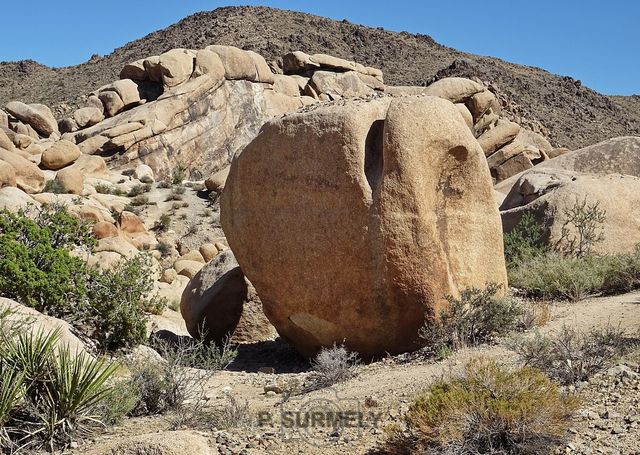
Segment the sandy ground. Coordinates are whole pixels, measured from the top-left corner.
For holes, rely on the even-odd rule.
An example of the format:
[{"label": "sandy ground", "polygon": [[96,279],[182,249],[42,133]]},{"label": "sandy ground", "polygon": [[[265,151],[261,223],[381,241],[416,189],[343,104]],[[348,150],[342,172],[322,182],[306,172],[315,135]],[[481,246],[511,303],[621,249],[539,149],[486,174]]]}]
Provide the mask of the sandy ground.
[{"label": "sandy ground", "polygon": [[[208,409],[230,408],[230,396],[240,405],[249,407],[245,413],[253,421],[238,428],[213,429],[203,421],[194,427],[212,440],[212,453],[245,454],[271,453],[276,454],[365,454],[383,441],[385,427],[399,421],[414,397],[428,388],[435,379],[454,373],[470,358],[477,355],[493,356],[504,362],[517,362],[517,356],[506,348],[504,343],[459,351],[444,361],[438,362],[411,360],[405,361],[389,358],[361,367],[356,378],[328,389],[319,390],[292,397],[284,403],[282,394],[264,391],[274,386],[287,390],[304,381],[308,366],[288,347],[275,341],[255,346],[244,346],[229,370],[217,374],[207,385]],[[551,305],[551,319],[540,331],[550,333],[568,325],[582,330],[612,324],[631,332],[637,332],[640,325],[640,291],[618,296],[593,298],[573,304],[564,303]],[[161,417],[131,419],[96,438],[95,443],[78,449],[77,453],[118,440],[125,435],[166,431],[169,426],[168,418]],[[340,431],[327,428],[321,420],[312,428],[304,421],[305,411],[321,411],[319,415],[328,416],[332,412],[351,419],[353,425]],[[257,372],[260,367],[272,367],[275,373]]]}]

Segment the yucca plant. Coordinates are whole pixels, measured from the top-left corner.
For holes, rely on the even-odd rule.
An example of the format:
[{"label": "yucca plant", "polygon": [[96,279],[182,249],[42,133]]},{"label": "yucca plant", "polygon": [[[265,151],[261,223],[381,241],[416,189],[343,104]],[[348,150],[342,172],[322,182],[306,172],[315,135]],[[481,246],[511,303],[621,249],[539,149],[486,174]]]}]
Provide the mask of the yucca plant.
[{"label": "yucca plant", "polygon": [[118,368],[118,364],[109,362],[104,359],[95,359],[84,353],[71,352],[66,346],[57,350],[53,364],[54,364],[44,403],[46,419],[42,422],[46,425],[44,430],[50,443],[55,439],[77,433],[82,433],[96,426],[103,425],[96,411],[97,407],[102,400],[109,396],[110,388],[105,384]]},{"label": "yucca plant", "polygon": [[58,329],[48,332],[41,329],[33,331],[24,331],[15,335],[9,339],[4,340],[2,353],[0,355],[4,359],[12,364],[18,370],[23,372],[25,385],[29,388],[29,395],[36,391],[31,388],[38,389],[43,383],[47,382],[52,366],[53,353],[56,346],[60,339],[60,330]]},{"label": "yucca plant", "polygon": [[23,384],[24,374],[15,368],[16,367],[5,360],[0,360],[0,446],[4,447],[10,443],[9,437],[7,432],[5,426],[10,417],[12,412],[16,409],[23,400],[24,392]]}]

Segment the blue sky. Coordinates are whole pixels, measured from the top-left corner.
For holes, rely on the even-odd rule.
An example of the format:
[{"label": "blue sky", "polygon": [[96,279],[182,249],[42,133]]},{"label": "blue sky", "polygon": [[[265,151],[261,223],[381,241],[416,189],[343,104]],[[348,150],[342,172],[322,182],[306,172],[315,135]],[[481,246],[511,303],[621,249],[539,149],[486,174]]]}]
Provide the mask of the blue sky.
[{"label": "blue sky", "polygon": [[640,94],[640,1],[632,0],[586,1],[540,0],[519,1],[419,0],[366,1],[302,0],[245,1],[241,2],[205,0],[117,0],[17,1],[3,0],[1,8],[3,19],[0,33],[0,61],[32,59],[50,66],[68,66],[86,61],[93,53],[105,55],[121,45],[176,22],[187,15],[221,6],[255,4],[300,11],[371,26],[381,26],[389,30],[428,34],[441,44],[472,53],[494,56],[517,63],[541,67],[558,74],[571,76],[581,80],[586,85],[605,94]]}]

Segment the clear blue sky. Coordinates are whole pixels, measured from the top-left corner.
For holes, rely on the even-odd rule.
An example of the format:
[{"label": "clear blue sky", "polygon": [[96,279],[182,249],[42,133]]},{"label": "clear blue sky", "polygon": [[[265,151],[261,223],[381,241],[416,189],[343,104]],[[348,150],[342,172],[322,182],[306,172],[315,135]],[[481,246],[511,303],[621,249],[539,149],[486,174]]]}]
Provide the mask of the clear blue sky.
[{"label": "clear blue sky", "polygon": [[68,66],[86,61],[93,53],[105,55],[115,48],[173,23],[190,14],[227,5],[263,5],[300,11],[371,26],[381,26],[389,30],[428,34],[441,44],[472,53],[495,56],[512,62],[545,68],[554,73],[575,77],[588,86],[605,94],[640,94],[640,0],[585,1],[571,0],[496,0],[492,1],[446,0],[371,0],[367,1],[337,0],[210,1],[200,0],[27,0],[19,1],[3,0],[1,7],[3,20],[0,29],[0,61],[31,59],[50,66]]}]

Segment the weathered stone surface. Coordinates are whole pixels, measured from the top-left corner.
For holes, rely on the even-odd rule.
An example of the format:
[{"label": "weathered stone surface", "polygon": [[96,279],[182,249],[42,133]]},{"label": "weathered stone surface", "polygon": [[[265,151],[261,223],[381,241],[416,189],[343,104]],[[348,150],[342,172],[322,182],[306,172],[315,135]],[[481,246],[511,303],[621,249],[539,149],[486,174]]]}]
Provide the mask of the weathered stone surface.
[{"label": "weathered stone surface", "polygon": [[105,162],[103,158],[98,156],[81,155],[75,162],[71,167],[77,169],[86,177],[95,177],[99,178],[108,176],[108,169]]},{"label": "weathered stone surface", "polygon": [[0,160],[7,163],[12,166],[15,172],[15,178],[17,187],[28,193],[36,193],[41,192],[45,185],[45,174],[32,162],[24,158],[17,153],[8,151],[0,148]]},{"label": "weathered stone surface", "polygon": [[[273,87],[274,91],[293,97],[300,96],[300,88],[297,80],[291,76],[279,75],[274,75],[274,83]],[[306,85],[306,81],[303,86]]]},{"label": "weathered stone surface", "polygon": [[274,83],[274,75],[265,60],[262,56],[252,51],[246,51],[249,55],[252,60],[255,66],[256,72],[256,82],[272,84]]},{"label": "weathered stone surface", "polygon": [[144,67],[144,59],[142,59],[126,64],[125,65],[119,75],[120,79],[130,79],[140,81],[147,79],[147,75],[146,71]]},{"label": "weathered stone surface", "polygon": [[467,107],[462,103],[456,103],[455,105],[458,111],[462,117],[466,125],[471,129],[473,128],[473,118]]},{"label": "weathered stone surface", "polygon": [[15,170],[12,165],[4,161],[0,160],[0,188],[7,187],[16,187],[16,174]]},{"label": "weathered stone surface", "polygon": [[173,87],[187,81],[193,72],[194,68],[194,57],[190,51],[183,49],[173,49],[164,53],[159,56],[159,64],[162,74],[162,82],[165,87]]},{"label": "weathered stone surface", "polygon": [[201,270],[204,265],[201,261],[183,260],[179,260],[174,263],[174,269],[177,271],[178,275],[182,275],[187,277],[191,279]]},{"label": "weathered stone surface", "polygon": [[79,127],[74,118],[68,117],[67,118],[63,118],[58,124],[59,129],[61,133],[71,133],[76,131],[80,128]]},{"label": "weathered stone surface", "polygon": [[212,45],[205,48],[218,54],[222,62],[225,69],[225,78],[231,80],[240,80],[257,81],[257,72],[255,63],[249,54],[241,49],[232,46]]},{"label": "weathered stone surface", "polygon": [[208,262],[215,258],[218,253],[218,250],[214,243],[206,243],[202,245],[201,245],[199,249],[199,251],[202,256],[206,262]]},{"label": "weathered stone surface", "polygon": [[484,90],[473,95],[467,100],[466,104],[474,119],[475,122],[490,109],[497,114],[500,112],[500,106],[499,102],[493,93],[488,90]]},{"label": "weathered stone surface", "polygon": [[336,95],[347,98],[365,96],[373,94],[373,90],[361,81],[355,72],[337,73],[326,71],[316,71],[309,82],[317,93],[325,93],[331,95]]},{"label": "weathered stone surface", "polygon": [[446,99],[452,102],[457,103],[464,102],[477,93],[479,93],[485,90],[484,86],[469,79],[456,77],[450,77],[441,79],[428,86],[424,91],[424,94],[435,96]]},{"label": "weathered stone surface", "polygon": [[5,131],[1,128],[0,129],[0,148],[3,148],[10,151],[14,148],[14,144]]},{"label": "weathered stone surface", "polygon": [[118,236],[118,230],[116,226],[112,223],[102,221],[104,222],[97,222],[93,227],[93,232],[96,238],[99,239]]},{"label": "weathered stone surface", "polygon": [[133,176],[137,179],[143,183],[151,184],[155,182],[155,179],[153,171],[148,165],[141,164],[135,168]]},{"label": "weathered stone surface", "polygon": [[[274,94],[273,90],[265,90],[264,85],[243,81],[226,81],[217,83],[207,76],[201,76],[175,88],[180,89],[196,84],[194,89],[181,94],[159,99],[121,113],[94,126],[77,132],[76,137],[80,148],[110,155],[114,167],[130,167],[143,163],[151,166],[157,179],[167,177],[176,165],[182,164],[201,171],[204,176],[227,165],[235,153],[243,148],[257,133],[264,122],[272,116],[301,107],[303,103],[276,103],[265,94]],[[164,127],[151,135],[140,135],[119,148],[124,151],[115,154],[111,143],[100,138],[123,125],[143,123],[149,126],[161,121]],[[87,141],[92,141],[86,146],[82,145]]]},{"label": "weathered stone surface", "polygon": [[250,283],[246,280],[231,251],[228,250],[219,254],[213,261],[206,265],[202,269],[188,284],[181,298],[181,313],[192,336],[199,338],[203,335],[206,340],[220,343],[229,338],[236,342],[255,342],[275,338],[276,332],[262,312],[262,306]]},{"label": "weathered stone surface", "polygon": [[483,152],[453,104],[435,97],[386,99],[320,107],[267,122],[259,134],[233,162],[221,202],[221,221],[229,244],[248,279],[255,285],[267,316],[280,333],[307,357],[316,353],[320,347],[342,342],[365,357],[418,349],[417,334],[426,317],[434,317],[447,303],[445,298],[471,286],[482,287],[491,281],[506,285],[500,221]]},{"label": "weathered stone surface", "polygon": [[34,104],[28,105],[18,101],[12,101],[6,105],[5,110],[16,118],[29,125],[39,133],[46,137],[47,137],[58,130],[57,122],[48,107],[40,104]]},{"label": "weathered stone surface", "polygon": [[84,181],[84,175],[76,168],[68,167],[57,172],[55,180],[61,183],[65,189],[67,193],[69,193],[78,195],[82,193],[83,189]]},{"label": "weathered stone surface", "polygon": [[508,178],[533,167],[531,160],[524,154],[521,154],[509,159],[499,166],[492,170],[492,172],[497,182],[500,182]]},{"label": "weathered stone surface", "polygon": [[520,130],[520,126],[516,123],[500,119],[494,127],[484,132],[478,139],[478,141],[483,149],[486,156],[489,156],[504,145],[512,141],[518,134]]},{"label": "weathered stone surface", "polygon": [[98,123],[104,119],[104,115],[100,110],[95,107],[86,107],[78,109],[74,112],[73,117],[78,128],[83,128],[94,125]]},{"label": "weathered stone surface", "polygon": [[212,51],[205,49],[197,50],[193,75],[195,77],[203,75],[207,75],[217,82],[225,78],[225,68],[218,54]]},{"label": "weathered stone surface", "polygon": [[99,93],[98,97],[104,106],[104,115],[107,117],[112,117],[117,114],[124,109],[124,103],[118,93],[114,91],[107,90]]},{"label": "weathered stone surface", "polygon": [[603,175],[586,174],[568,170],[536,167],[520,176],[501,206],[502,221],[505,232],[510,232],[525,213],[529,213],[545,227],[547,240],[550,245],[561,248],[562,229],[566,220],[565,211],[586,200],[590,204],[598,202],[600,208],[606,211],[605,221],[602,225],[604,240],[594,246],[594,251],[600,253],[612,253],[631,252],[640,240],[640,178],[632,176],[615,174]]},{"label": "weathered stone surface", "polygon": [[71,164],[77,160],[81,155],[80,149],[73,142],[62,140],[57,142],[43,153],[41,163],[44,168],[52,170],[58,170]]},{"label": "weathered stone surface", "polygon": [[0,210],[6,209],[12,212],[15,212],[21,209],[26,209],[30,206],[39,206],[40,204],[19,188],[8,186],[0,189]]},{"label": "weathered stone surface", "polygon": [[301,73],[309,69],[317,69],[320,65],[311,61],[309,55],[301,51],[297,51],[288,53],[283,56],[283,70],[284,74],[296,74]]},{"label": "weathered stone surface", "polygon": [[210,191],[214,191],[220,193],[224,189],[226,181],[228,177],[229,173],[229,165],[223,169],[217,172],[207,179],[206,178],[205,183],[206,188]]},{"label": "weathered stone surface", "polygon": [[141,101],[138,85],[131,79],[122,79],[112,83],[103,89],[100,94],[110,91],[117,93],[123,104],[123,109],[130,108],[139,104]]},{"label": "weathered stone surface", "polygon": [[0,311],[10,310],[8,314],[3,321],[9,327],[14,327],[18,329],[26,324],[31,331],[41,331],[44,333],[48,333],[59,330],[59,341],[55,344],[60,347],[66,347],[70,352],[78,354],[87,352],[85,347],[81,340],[73,334],[70,324],[60,319],[45,315],[35,310],[12,300],[6,298],[0,297]]}]

